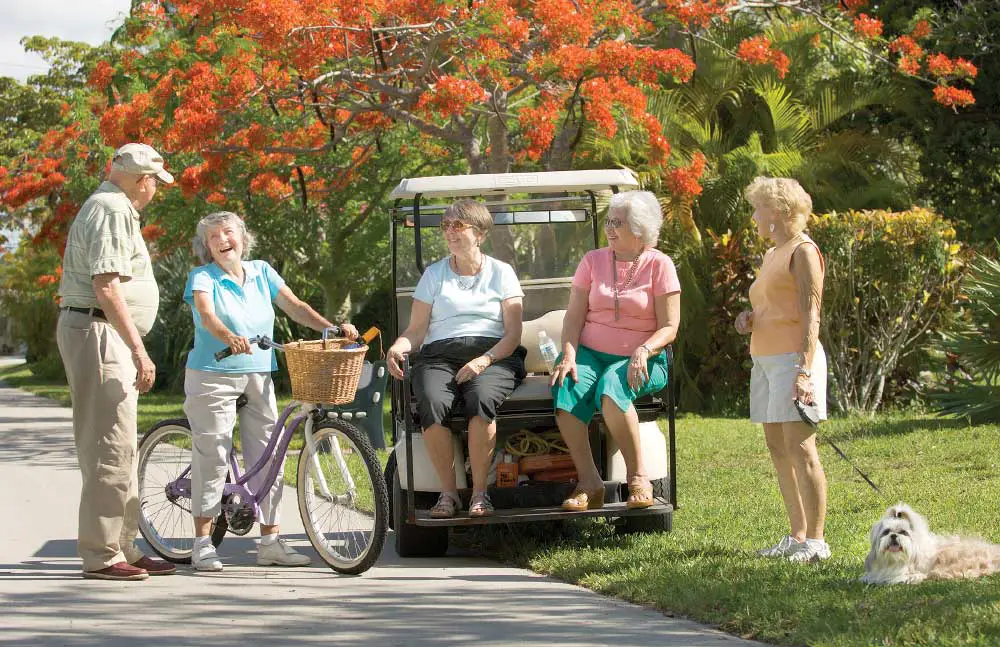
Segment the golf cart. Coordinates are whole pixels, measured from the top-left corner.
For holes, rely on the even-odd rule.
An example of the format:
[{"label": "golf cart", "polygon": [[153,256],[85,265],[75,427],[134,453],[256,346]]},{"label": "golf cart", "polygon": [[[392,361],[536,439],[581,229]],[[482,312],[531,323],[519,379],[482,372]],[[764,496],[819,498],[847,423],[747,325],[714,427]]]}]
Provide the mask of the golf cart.
[{"label": "golf cart", "polygon": [[[600,246],[599,207],[611,193],[638,188],[637,179],[626,169],[425,177],[402,180],[392,193],[391,243],[393,292],[390,340],[408,325],[415,286],[426,266],[449,253],[438,228],[445,207],[460,197],[481,200],[493,215],[494,225],[483,245],[484,252],[513,266],[524,292],[522,345],[527,349],[527,377],[500,408],[497,418],[497,449],[488,492],[496,509],[494,515],[472,518],[462,512],[450,519],[431,518],[429,511],[442,489],[424,445],[409,378],[412,356],[405,359],[405,379],[393,382],[391,396],[393,449],[386,468],[397,554],[403,557],[440,556],[447,551],[450,525],[513,523],[596,516],[614,518],[622,531],[670,531],[676,500],[674,404],[671,348],[667,348],[670,386],[660,393],[637,400],[643,458],[653,486],[655,505],[644,509],[627,509],[626,465],[599,412],[590,424],[591,445],[606,486],[606,506],[576,513],[562,510],[559,503],[573,490],[572,476],[559,479],[559,470],[529,469],[526,464],[566,467],[566,456],[545,453],[519,457],[522,469],[515,486],[496,487],[494,475],[512,437],[546,438],[558,440],[547,366],[539,350],[539,331],[543,331],[561,348],[562,320],[569,300],[573,273],[584,253]],[[467,421],[457,412],[447,423],[455,433],[455,474],[465,510],[471,493],[465,462]],[[665,438],[656,420],[666,416],[669,431]]]}]

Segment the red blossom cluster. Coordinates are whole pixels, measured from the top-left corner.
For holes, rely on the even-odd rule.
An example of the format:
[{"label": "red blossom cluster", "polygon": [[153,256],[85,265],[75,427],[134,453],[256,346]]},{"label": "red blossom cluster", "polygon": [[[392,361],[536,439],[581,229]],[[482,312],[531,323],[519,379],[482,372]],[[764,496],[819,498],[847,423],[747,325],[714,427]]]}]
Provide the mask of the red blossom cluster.
[{"label": "red blossom cluster", "polygon": [[700,182],[705,170],[706,158],[704,154],[699,151],[694,154],[690,166],[673,168],[667,175],[666,180],[667,187],[673,195],[681,199],[691,199],[701,194],[703,189]]},{"label": "red blossom cluster", "polygon": [[854,19],[853,24],[855,32],[862,37],[868,39],[875,39],[881,36],[883,32],[883,24],[881,20],[871,17],[864,13],[861,13]]},{"label": "red blossom cluster", "polygon": [[704,28],[708,26],[714,19],[724,17],[727,8],[734,4],[733,0],[663,0],[662,5],[664,12],[674,17],[682,23]]},{"label": "red blossom cluster", "polygon": [[788,71],[790,64],[790,60],[784,52],[774,48],[769,38],[763,35],[744,39],[740,44],[737,51],[737,57],[748,63],[756,65],[770,65],[774,67],[779,77],[784,78]]},{"label": "red blossom cluster", "polygon": [[535,3],[534,16],[541,27],[541,36],[552,45],[557,47],[563,45],[588,42],[596,29],[589,11],[583,12],[576,10],[580,3],[569,0],[539,0]]},{"label": "red blossom cluster", "polygon": [[485,91],[476,81],[450,76],[444,76],[437,81],[434,86],[423,93],[417,103],[417,108],[421,110],[432,111],[443,117],[449,117],[463,113],[472,104],[482,103],[488,97]]},{"label": "red blossom cluster", "polygon": [[978,69],[970,62],[963,58],[951,59],[945,55],[940,53],[936,53],[928,56],[926,60],[927,70],[930,74],[936,77],[944,77],[955,76],[965,78],[975,78],[978,74]]},{"label": "red blossom cluster", "polygon": [[519,116],[519,121],[526,144],[522,150],[522,156],[532,160],[538,160],[549,147],[555,135],[556,129],[556,123],[562,111],[562,102],[558,96],[549,95],[544,97],[536,107],[529,108],[522,110]]},{"label": "red blossom cluster", "polygon": [[100,91],[104,91],[111,82],[114,74],[114,69],[108,61],[101,59],[91,72],[88,78],[88,85]]},{"label": "red blossom cluster", "polygon": [[910,34],[912,38],[919,40],[927,38],[931,32],[931,27],[928,21],[924,20],[920,20],[915,24],[913,29]]},{"label": "red blossom cluster", "polygon": [[934,88],[933,94],[936,101],[942,105],[948,107],[965,107],[975,103],[974,97],[970,91],[952,86],[940,85]]},{"label": "red blossom cluster", "polygon": [[915,41],[913,37],[906,35],[898,37],[889,44],[889,51],[920,60],[924,54],[923,48]]}]

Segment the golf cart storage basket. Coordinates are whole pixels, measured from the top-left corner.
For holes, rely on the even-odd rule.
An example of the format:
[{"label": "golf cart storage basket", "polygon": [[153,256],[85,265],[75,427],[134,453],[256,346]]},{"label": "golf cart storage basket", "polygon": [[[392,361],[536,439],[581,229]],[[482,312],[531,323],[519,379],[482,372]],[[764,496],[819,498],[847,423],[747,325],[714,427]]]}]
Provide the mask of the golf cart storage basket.
[{"label": "golf cart storage basket", "polygon": [[346,339],[329,339],[312,341],[297,341],[284,344],[284,348],[291,385],[293,399],[307,403],[346,404],[354,401],[368,345],[349,349],[342,348],[354,342]]}]

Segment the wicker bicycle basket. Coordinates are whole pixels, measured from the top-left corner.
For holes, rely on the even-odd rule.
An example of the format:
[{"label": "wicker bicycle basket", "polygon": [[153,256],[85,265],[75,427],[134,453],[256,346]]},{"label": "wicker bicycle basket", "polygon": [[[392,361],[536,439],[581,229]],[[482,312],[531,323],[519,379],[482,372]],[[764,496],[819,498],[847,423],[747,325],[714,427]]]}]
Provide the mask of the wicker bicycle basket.
[{"label": "wicker bicycle basket", "polygon": [[297,341],[283,344],[291,383],[293,399],[307,403],[346,404],[354,401],[362,369],[364,358],[368,349],[366,345],[356,348],[346,349],[342,347],[353,343],[345,339],[329,339],[313,341]]}]

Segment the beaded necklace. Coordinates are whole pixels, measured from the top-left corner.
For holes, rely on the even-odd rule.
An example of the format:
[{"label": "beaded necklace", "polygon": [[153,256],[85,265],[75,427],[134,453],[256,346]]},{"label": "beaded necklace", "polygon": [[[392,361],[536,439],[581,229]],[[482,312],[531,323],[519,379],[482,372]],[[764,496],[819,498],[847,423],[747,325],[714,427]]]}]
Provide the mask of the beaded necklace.
[{"label": "beaded necklace", "polygon": [[632,262],[621,288],[619,288],[617,277],[617,257],[614,251],[612,253],[612,275],[614,299],[614,319],[619,321],[619,292],[627,290],[634,278],[639,263],[644,252],[641,252]]}]

